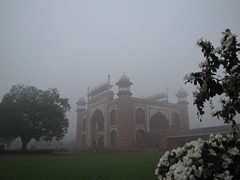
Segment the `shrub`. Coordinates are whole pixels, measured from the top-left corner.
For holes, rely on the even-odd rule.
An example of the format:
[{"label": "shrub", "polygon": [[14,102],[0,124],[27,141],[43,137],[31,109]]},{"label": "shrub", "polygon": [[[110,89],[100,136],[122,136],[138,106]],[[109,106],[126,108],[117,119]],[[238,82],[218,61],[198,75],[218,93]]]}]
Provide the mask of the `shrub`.
[{"label": "shrub", "polygon": [[[212,111],[212,116],[223,119],[224,123],[232,125],[234,135],[237,135],[238,128],[235,119],[236,115],[240,113],[240,61],[238,57],[240,53],[240,44],[237,39],[237,35],[233,34],[230,29],[226,29],[222,34],[223,35],[220,41],[220,46],[215,48],[210,41],[201,39],[196,43],[201,49],[203,53],[204,57],[204,61],[199,64],[200,71],[190,73],[184,77],[186,83],[192,83],[196,86],[196,90],[193,92],[194,104],[197,108],[198,112],[197,113],[200,118],[204,113],[205,102],[210,102],[210,107]],[[217,103],[212,99],[214,98],[220,99]],[[218,109],[218,104],[222,106]]]},{"label": "shrub", "polygon": [[220,134],[214,135],[211,134],[209,139],[205,141],[201,139],[187,143],[183,147],[179,147],[170,151],[167,151],[160,159],[156,169],[155,174],[158,179],[184,179],[188,180],[213,179],[239,179],[240,175],[240,141],[235,138],[231,134],[223,135]]}]

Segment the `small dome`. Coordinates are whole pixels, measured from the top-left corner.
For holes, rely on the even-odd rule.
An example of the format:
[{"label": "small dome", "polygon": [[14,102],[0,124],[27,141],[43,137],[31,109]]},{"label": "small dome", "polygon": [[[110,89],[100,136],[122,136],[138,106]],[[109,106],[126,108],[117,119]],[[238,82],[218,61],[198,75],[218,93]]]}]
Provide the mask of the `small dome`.
[{"label": "small dome", "polygon": [[82,106],[86,105],[86,102],[84,98],[82,97],[80,97],[78,101],[76,103],[77,105]]},{"label": "small dome", "polygon": [[180,88],[177,93],[176,96],[182,98],[183,97],[187,97],[188,95],[186,91],[182,88]]},{"label": "small dome", "polygon": [[130,79],[124,74],[120,77],[119,81],[130,81]]},{"label": "small dome", "polygon": [[128,77],[124,74],[120,77],[120,78],[118,82],[116,84],[121,86],[122,85],[132,85],[132,83]]}]

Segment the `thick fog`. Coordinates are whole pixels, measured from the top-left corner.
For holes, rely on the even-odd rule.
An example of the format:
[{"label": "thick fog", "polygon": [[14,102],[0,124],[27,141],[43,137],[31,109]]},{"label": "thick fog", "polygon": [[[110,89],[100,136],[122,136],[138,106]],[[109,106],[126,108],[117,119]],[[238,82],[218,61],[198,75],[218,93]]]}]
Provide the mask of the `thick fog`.
[{"label": "thick fog", "polygon": [[188,93],[190,124],[191,128],[201,127],[218,124],[222,121],[214,120],[208,121],[209,117],[205,117],[204,121],[200,123],[196,115],[196,110],[193,106],[192,98],[193,84],[185,85],[183,79],[185,74],[199,70],[198,65],[203,59],[201,49],[196,46],[196,41],[202,37],[211,41],[218,47],[221,36],[221,32],[228,28],[234,33],[240,36],[240,1],[236,0],[227,1],[223,0],[203,1],[183,0],[167,1],[155,0],[146,1],[136,0],[67,0],[37,0],[33,1],[25,0],[0,0],[0,99],[10,90],[11,86],[20,83],[31,85],[44,90],[56,87],[60,92],[61,96],[69,98],[72,109],[68,114],[70,122],[69,136],[75,137],[76,113],[76,102],[80,96],[87,97],[87,87],[93,88],[107,80],[107,76],[111,75],[111,82],[114,86],[113,90],[118,91],[115,84],[124,72],[133,83],[131,90],[134,97],[146,97],[168,89],[169,99],[173,103],[177,101],[175,95],[180,87],[184,88]]}]

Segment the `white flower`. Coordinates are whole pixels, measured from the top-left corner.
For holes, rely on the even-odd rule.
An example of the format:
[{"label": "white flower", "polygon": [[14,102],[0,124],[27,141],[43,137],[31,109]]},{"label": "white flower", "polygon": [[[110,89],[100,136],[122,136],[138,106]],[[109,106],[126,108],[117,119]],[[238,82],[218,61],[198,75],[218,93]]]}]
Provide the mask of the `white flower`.
[{"label": "white flower", "polygon": [[234,65],[230,70],[231,72],[235,71],[238,67],[238,65]]},{"label": "white flower", "polygon": [[195,80],[195,75],[194,77],[191,73],[186,75],[185,74],[184,79],[190,82],[194,80]]},{"label": "white flower", "polygon": [[176,159],[177,158],[181,156],[183,152],[182,148],[178,147],[178,148],[173,150],[173,152],[175,152]]},{"label": "white flower", "polygon": [[225,161],[223,161],[222,166],[224,169],[227,169],[229,166],[227,162]]},{"label": "white flower", "polygon": [[195,177],[191,174],[189,178],[191,180],[195,180]]},{"label": "white flower", "polygon": [[192,93],[194,98],[197,97],[198,93],[197,91],[193,91]]},{"label": "white flower", "polygon": [[227,169],[224,173],[225,175],[224,179],[226,180],[230,180],[234,177],[231,175],[230,174],[230,173]]},{"label": "white flower", "polygon": [[202,61],[204,62],[200,62],[199,65],[200,68],[206,67],[208,65],[207,61]]},{"label": "white flower", "polygon": [[193,162],[192,159],[189,159],[186,163],[186,165],[190,166],[190,164],[191,166]]},{"label": "white flower", "polygon": [[220,173],[222,174],[217,174],[216,177],[218,177],[213,179],[224,179],[225,175],[225,173]]},{"label": "white flower", "polygon": [[234,41],[234,38],[236,38],[236,35],[232,34],[230,30],[229,30],[227,31],[226,31],[222,33],[224,37],[221,39],[221,49],[226,52],[226,51],[230,50],[229,49],[232,45]]},{"label": "white flower", "polygon": [[[191,179],[193,180],[197,178],[204,178],[209,179],[208,174],[202,172],[205,167],[206,168],[212,169],[214,179],[225,179],[230,180],[236,177],[232,174],[232,165],[235,165],[236,162],[233,158],[234,155],[240,154],[238,147],[232,147],[232,142],[229,142],[234,138],[231,134],[224,136],[220,134],[210,136],[209,140],[205,141],[200,139],[187,143],[182,147],[177,148],[167,152],[160,158],[159,162],[155,171],[156,176],[160,179],[164,179],[169,180],[174,179],[187,180]],[[221,166],[223,167],[218,171],[214,171],[214,163],[215,159],[222,161]],[[203,150],[208,153],[207,156],[202,157]],[[210,154],[214,160],[210,162],[208,158]],[[167,171],[165,166],[166,166],[170,169]],[[207,147],[207,145],[208,149],[202,149]],[[177,159],[175,162],[175,157]],[[227,144],[231,143],[231,145]],[[239,141],[236,142],[239,143]]]},{"label": "white flower", "polygon": [[214,54],[222,52],[221,51],[221,47],[218,47],[214,49],[213,52]]},{"label": "white flower", "polygon": [[209,150],[210,154],[214,156],[217,156],[216,152],[214,151],[216,150],[210,149]]},{"label": "white flower", "polygon": [[234,138],[233,137],[232,134],[227,134],[227,138],[230,139]]},{"label": "white flower", "polygon": [[213,142],[212,145],[213,147],[217,147],[217,143],[215,142]]},{"label": "white flower", "polygon": [[202,173],[198,170],[195,170],[197,171],[194,171],[194,175],[197,177],[201,177]]},{"label": "white flower", "polygon": [[201,38],[197,41],[197,45],[200,45],[201,42],[203,42],[203,38]]},{"label": "white flower", "polygon": [[163,165],[168,167],[170,164],[168,161],[163,161],[162,164]]},{"label": "white flower", "polygon": [[233,162],[232,159],[228,158],[225,158],[227,159],[223,159],[229,164],[231,164]]},{"label": "white flower", "polygon": [[216,134],[215,139],[221,139],[222,137],[222,135],[220,134]]},{"label": "white flower", "polygon": [[239,154],[239,150],[235,147],[228,150],[228,151],[230,154],[235,155]]},{"label": "white flower", "polygon": [[196,166],[194,165],[192,165],[192,170],[195,171],[196,171]]},{"label": "white flower", "polygon": [[225,148],[222,143],[219,145],[220,150],[221,149],[225,149]]},{"label": "white flower", "polygon": [[164,156],[167,156],[165,157],[169,156],[169,151],[167,151]]},{"label": "white flower", "polygon": [[201,166],[195,171],[194,172],[195,176],[200,177],[201,177],[203,170],[202,166]]}]

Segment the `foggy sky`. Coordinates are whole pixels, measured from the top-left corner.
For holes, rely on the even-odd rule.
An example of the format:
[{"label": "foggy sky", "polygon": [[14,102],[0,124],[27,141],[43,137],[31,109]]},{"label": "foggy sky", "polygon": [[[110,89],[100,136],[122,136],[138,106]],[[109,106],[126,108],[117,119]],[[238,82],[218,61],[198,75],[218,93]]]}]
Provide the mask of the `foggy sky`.
[{"label": "foggy sky", "polygon": [[[68,116],[70,120],[70,135],[75,137],[76,113],[76,102],[81,95],[86,98],[87,86],[94,87],[107,80],[107,75],[111,75],[111,84],[115,85],[114,90],[118,90],[115,84],[124,72],[133,83],[132,92],[135,97],[145,97],[168,89],[170,102],[177,102],[175,95],[180,86],[188,91],[190,125],[192,128],[206,126],[209,121],[199,122],[196,115],[196,110],[192,104],[192,95],[193,85],[184,85],[183,76],[188,73],[199,70],[198,65],[203,59],[201,49],[196,46],[196,41],[202,37],[211,41],[218,47],[221,34],[226,28],[230,28],[232,32],[240,36],[240,26],[239,19],[240,1],[236,0],[225,1],[219,0],[208,1],[180,0],[171,1],[153,0],[148,1],[140,0],[70,0],[66,1],[62,0],[0,0],[0,99],[10,90],[11,86],[20,83],[31,85],[44,90],[56,87],[60,92],[61,96],[69,98],[72,108]],[[219,124],[219,121],[211,121],[209,125]]]}]

